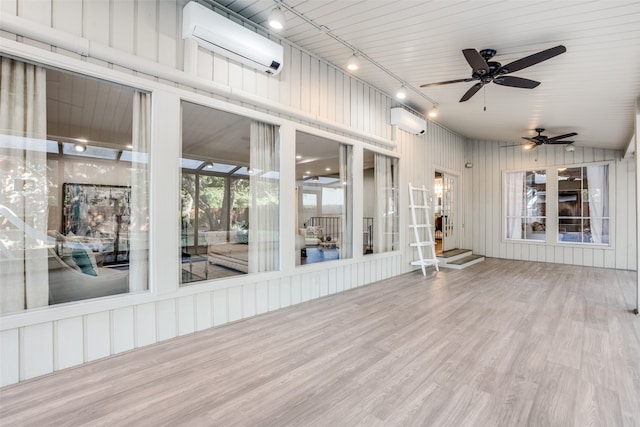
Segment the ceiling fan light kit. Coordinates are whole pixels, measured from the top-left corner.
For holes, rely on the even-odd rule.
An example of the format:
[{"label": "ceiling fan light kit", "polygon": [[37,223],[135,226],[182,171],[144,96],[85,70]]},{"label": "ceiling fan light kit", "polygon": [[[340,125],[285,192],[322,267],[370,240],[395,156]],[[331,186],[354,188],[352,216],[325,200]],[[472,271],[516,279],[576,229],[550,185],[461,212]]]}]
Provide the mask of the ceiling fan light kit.
[{"label": "ceiling fan light kit", "polygon": [[554,47],[520,59],[503,66],[501,63],[491,60],[498,52],[494,49],[485,49],[478,51],[474,49],[464,49],[462,52],[467,62],[472,67],[472,74],[470,78],[459,79],[421,85],[420,87],[430,87],[456,83],[477,81],[462,97],[459,102],[464,102],[468,100],[480,90],[484,86],[489,83],[493,83],[504,86],[528,89],[532,89],[538,86],[540,82],[528,79],[507,75],[507,74],[527,68],[566,52],[566,46],[559,45]]},{"label": "ceiling fan light kit", "polygon": [[[541,145],[546,144],[553,144],[557,145],[561,144],[565,145],[565,149],[567,152],[576,150],[574,145],[573,147],[573,141],[568,141],[563,139],[578,135],[574,132],[553,137],[549,137],[541,134],[546,130],[543,128],[536,128],[537,135],[533,137],[521,137],[529,142],[522,148],[528,149],[534,148]],[[529,146],[529,148],[524,147]]]}]

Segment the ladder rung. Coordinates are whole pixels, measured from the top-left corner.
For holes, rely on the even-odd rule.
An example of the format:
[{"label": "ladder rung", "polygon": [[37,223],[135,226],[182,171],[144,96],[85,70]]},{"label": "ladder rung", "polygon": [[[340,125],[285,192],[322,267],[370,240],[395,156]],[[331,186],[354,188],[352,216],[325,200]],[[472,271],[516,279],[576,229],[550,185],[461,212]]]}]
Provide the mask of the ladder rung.
[{"label": "ladder rung", "polygon": [[410,243],[411,248],[412,247],[416,247],[421,246],[419,247],[431,246],[435,245],[435,242],[419,242],[415,243]]},{"label": "ladder rung", "polygon": [[424,266],[431,265],[436,265],[440,262],[436,260],[423,259],[425,260],[420,260],[411,262],[411,265],[426,265]]}]

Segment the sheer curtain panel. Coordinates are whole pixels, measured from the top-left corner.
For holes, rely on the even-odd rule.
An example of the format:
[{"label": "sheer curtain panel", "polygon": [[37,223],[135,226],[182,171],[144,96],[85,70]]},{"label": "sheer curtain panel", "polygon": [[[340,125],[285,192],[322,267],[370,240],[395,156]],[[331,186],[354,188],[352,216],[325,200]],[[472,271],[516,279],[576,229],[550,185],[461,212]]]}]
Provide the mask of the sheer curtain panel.
[{"label": "sheer curtain panel", "polygon": [[340,258],[344,259],[352,257],[353,221],[352,222],[353,208],[352,183],[352,175],[351,171],[352,163],[352,147],[348,145],[340,144],[340,178],[344,191],[344,202],[342,205],[342,211],[340,252]]},{"label": "sheer curtain panel", "polygon": [[524,172],[512,172],[505,174],[506,200],[507,228],[507,239],[521,239],[523,231],[522,228],[523,203],[524,195]]},{"label": "sheer curtain panel", "polygon": [[148,193],[149,183],[148,157],[150,142],[150,127],[151,95],[145,92],[135,91],[133,99],[133,122],[132,143],[131,192],[129,238],[130,253],[129,258],[130,267],[129,286],[130,292],[140,291],[148,289],[148,241],[149,219],[149,197]]},{"label": "sheer curtain panel", "polygon": [[3,211],[15,214],[0,218],[0,314],[48,305],[48,271],[46,242],[47,218],[46,112],[46,71],[42,67],[2,57],[0,71],[0,202]]},{"label": "sheer curtain panel", "polygon": [[250,160],[251,164],[250,183],[251,200],[249,222],[249,273],[272,271],[279,269],[279,132],[276,126],[255,121],[251,121],[251,127]]},{"label": "sheer curtain panel", "polygon": [[608,180],[608,165],[586,166],[587,172],[589,211],[591,235],[593,243],[609,243],[608,214],[609,187]]}]

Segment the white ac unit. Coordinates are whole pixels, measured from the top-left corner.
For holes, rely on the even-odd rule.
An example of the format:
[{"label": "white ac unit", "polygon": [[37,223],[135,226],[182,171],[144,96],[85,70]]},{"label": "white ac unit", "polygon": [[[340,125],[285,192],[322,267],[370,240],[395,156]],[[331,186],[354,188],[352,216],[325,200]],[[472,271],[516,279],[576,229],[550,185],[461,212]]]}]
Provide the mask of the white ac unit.
[{"label": "white ac unit", "polygon": [[194,40],[202,47],[244,64],[273,75],[277,74],[281,71],[283,63],[283,47],[279,44],[272,41],[250,30],[195,2],[188,2],[183,9],[183,38],[190,38]]},{"label": "white ac unit", "polygon": [[420,117],[400,107],[391,108],[391,124],[396,125],[407,132],[417,135],[422,134],[426,131],[426,121]]}]

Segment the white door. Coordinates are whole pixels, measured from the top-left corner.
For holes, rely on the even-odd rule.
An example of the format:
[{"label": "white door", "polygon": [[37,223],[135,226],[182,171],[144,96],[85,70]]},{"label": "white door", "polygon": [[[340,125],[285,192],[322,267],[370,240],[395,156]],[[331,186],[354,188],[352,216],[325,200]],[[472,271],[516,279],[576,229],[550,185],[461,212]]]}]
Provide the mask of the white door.
[{"label": "white door", "polygon": [[456,226],[457,194],[457,177],[443,173],[442,180],[442,237],[443,251],[445,251],[458,248],[458,243]]}]

